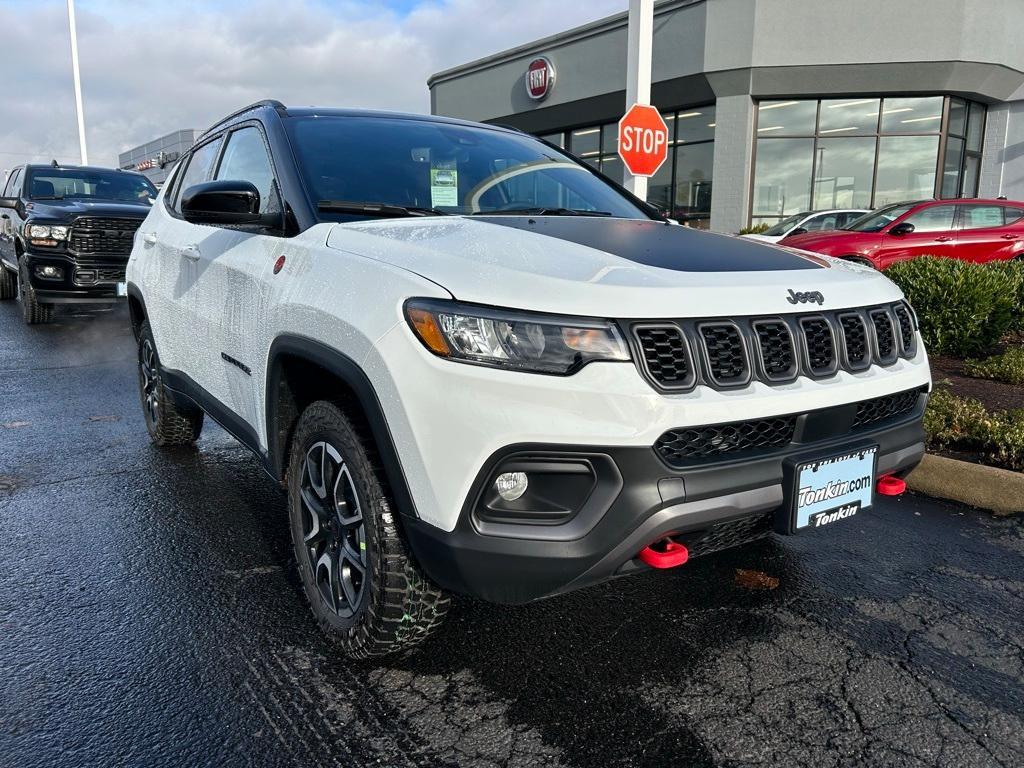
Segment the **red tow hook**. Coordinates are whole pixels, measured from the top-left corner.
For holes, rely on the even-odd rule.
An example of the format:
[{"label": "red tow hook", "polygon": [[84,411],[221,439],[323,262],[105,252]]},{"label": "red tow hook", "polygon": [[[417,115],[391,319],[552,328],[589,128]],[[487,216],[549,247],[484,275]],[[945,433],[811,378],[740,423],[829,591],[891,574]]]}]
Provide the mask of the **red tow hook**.
[{"label": "red tow hook", "polygon": [[886,475],[878,478],[876,489],[879,494],[889,496],[898,496],[903,494],[906,490],[906,481],[892,475]]},{"label": "red tow hook", "polygon": [[[667,537],[646,547],[639,554],[639,558],[645,563],[653,568],[666,569],[679,566],[687,562],[689,553],[685,546]],[[655,546],[660,547],[655,550]]]}]

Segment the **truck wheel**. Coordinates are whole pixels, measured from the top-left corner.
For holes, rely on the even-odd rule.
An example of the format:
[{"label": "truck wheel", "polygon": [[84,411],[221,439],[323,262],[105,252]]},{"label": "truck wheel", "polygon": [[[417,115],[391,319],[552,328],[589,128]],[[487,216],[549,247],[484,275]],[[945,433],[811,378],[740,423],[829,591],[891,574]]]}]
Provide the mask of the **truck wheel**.
[{"label": "truck wheel", "polygon": [[22,309],[23,320],[27,325],[47,324],[53,320],[53,305],[37,302],[34,290],[27,279],[24,266],[19,271],[18,291]]},{"label": "truck wheel", "polygon": [[388,495],[380,468],[373,463],[370,452],[343,412],[332,403],[317,400],[302,413],[292,441],[287,479],[290,522],[294,550],[304,590],[319,624],[350,658],[358,659],[398,652],[419,643],[443,618],[450,599],[428,580],[413,560],[398,527],[398,516]]},{"label": "truck wheel", "polygon": [[148,322],[142,322],[139,334],[139,383],[140,397],[147,429],[153,443],[161,447],[181,446],[194,443],[201,433],[204,417],[203,411],[195,408],[188,409],[175,405],[166,392],[162,380],[159,359]]},{"label": "truck wheel", "polygon": [[0,263],[0,300],[8,300],[17,297],[17,281],[14,274]]}]

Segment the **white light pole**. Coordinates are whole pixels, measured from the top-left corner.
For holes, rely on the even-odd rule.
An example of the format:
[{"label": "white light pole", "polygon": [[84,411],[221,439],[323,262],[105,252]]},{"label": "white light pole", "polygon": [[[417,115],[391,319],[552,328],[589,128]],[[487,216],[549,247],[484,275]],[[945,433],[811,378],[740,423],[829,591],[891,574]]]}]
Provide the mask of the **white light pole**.
[{"label": "white light pole", "polygon": [[78,54],[77,35],[74,6],[74,0],[67,0],[70,34],[71,54],[75,94],[81,161],[81,165],[87,165],[88,161],[81,87]]},{"label": "white light pole", "polygon": [[[652,60],[653,22],[654,0],[630,0],[628,18],[626,110],[634,104],[650,105]],[[647,199],[648,178],[633,176],[626,168],[624,186],[640,199]]]}]

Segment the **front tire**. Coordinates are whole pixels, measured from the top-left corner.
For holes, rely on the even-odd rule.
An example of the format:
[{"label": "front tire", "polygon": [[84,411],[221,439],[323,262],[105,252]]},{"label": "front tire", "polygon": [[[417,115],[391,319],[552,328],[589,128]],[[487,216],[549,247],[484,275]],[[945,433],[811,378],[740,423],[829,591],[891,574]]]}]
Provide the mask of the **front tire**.
[{"label": "front tire", "polygon": [[52,322],[54,305],[38,302],[34,290],[29,283],[25,269],[23,265],[19,271],[18,291],[21,304],[23,319],[27,325],[47,324]]},{"label": "front tire", "polygon": [[17,283],[17,279],[13,273],[0,263],[0,300],[7,300],[14,299],[17,295],[18,288]]},{"label": "front tire", "polygon": [[450,599],[426,578],[413,559],[398,527],[398,513],[394,509],[379,469],[374,463],[369,449],[344,413],[332,402],[316,401],[301,414],[291,445],[287,480],[290,523],[294,551],[303,587],[319,625],[354,660],[383,655],[406,649],[421,641],[440,623]]},{"label": "front tire", "polygon": [[192,444],[197,440],[202,430],[204,415],[200,409],[178,407],[169,397],[163,383],[160,364],[149,323],[144,321],[140,328],[138,353],[139,359],[138,369],[140,397],[147,429],[153,443],[161,447],[172,447]]}]

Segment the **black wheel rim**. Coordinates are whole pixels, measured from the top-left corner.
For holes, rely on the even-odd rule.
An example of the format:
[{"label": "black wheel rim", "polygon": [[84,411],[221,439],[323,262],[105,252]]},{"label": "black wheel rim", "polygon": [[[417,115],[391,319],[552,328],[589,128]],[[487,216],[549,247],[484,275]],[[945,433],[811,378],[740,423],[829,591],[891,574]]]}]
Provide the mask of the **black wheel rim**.
[{"label": "black wheel rim", "polygon": [[143,407],[147,417],[151,424],[156,425],[158,420],[160,391],[158,367],[154,347],[149,339],[144,339],[140,353],[140,379]]},{"label": "black wheel rim", "polygon": [[363,514],[353,478],[339,452],[329,442],[321,441],[312,445],[305,454],[300,485],[303,542],[308,564],[316,587],[324,603],[331,612],[343,618],[352,617],[359,609],[367,583],[367,545]]}]

